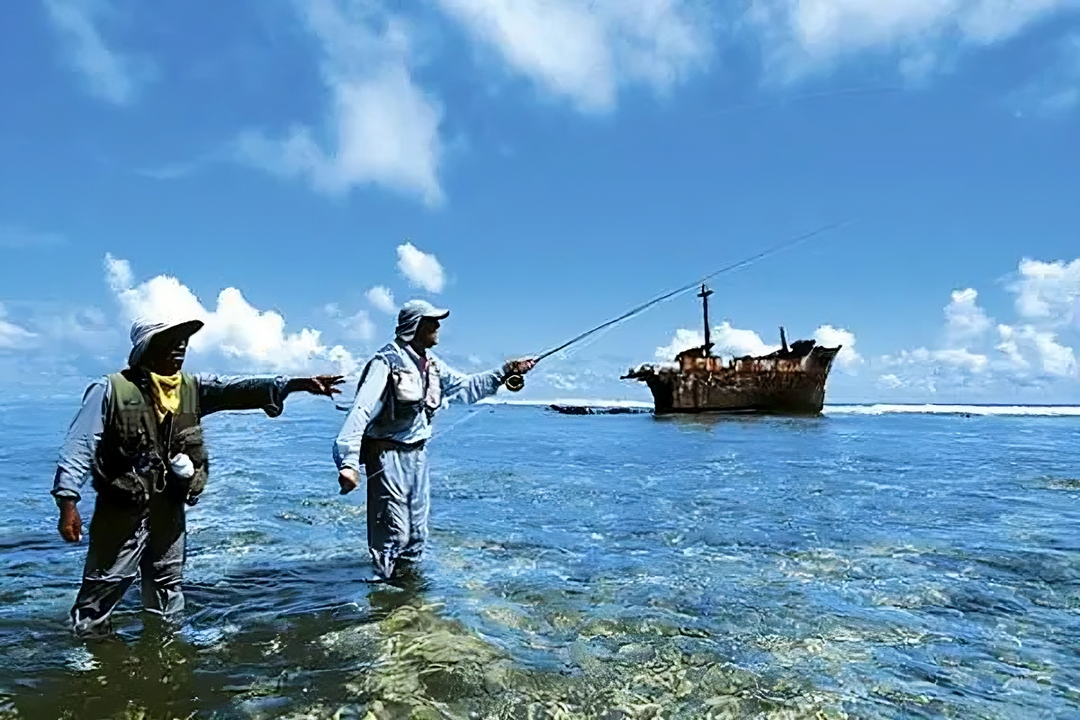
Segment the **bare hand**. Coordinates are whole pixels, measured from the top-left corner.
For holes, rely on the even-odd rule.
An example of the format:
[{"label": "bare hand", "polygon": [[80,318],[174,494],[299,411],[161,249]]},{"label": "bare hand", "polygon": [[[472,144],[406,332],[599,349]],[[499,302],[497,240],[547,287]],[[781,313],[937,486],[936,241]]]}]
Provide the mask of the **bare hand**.
[{"label": "bare hand", "polygon": [[359,475],[357,471],[350,468],[342,468],[339,472],[338,482],[341,488],[340,494],[347,494],[356,488],[359,483]]},{"label": "bare hand", "polygon": [[341,392],[337,386],[344,382],[343,376],[337,375],[320,375],[320,376],[301,378],[295,378],[290,381],[290,391],[301,391],[316,395],[321,395],[330,397]]},{"label": "bare hand", "polygon": [[69,543],[79,542],[82,537],[82,520],[74,501],[67,500],[62,502],[60,509],[60,518],[58,524],[58,530],[62,538]]},{"label": "bare hand", "polygon": [[524,375],[534,368],[537,362],[534,358],[525,358],[523,359],[511,360],[504,364],[503,369],[504,378],[513,375]]}]

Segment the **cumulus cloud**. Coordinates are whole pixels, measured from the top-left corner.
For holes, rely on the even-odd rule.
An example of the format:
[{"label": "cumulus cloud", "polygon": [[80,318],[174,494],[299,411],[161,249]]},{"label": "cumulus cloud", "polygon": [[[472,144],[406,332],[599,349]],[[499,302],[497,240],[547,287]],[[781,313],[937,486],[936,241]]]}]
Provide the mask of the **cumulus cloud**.
[{"label": "cumulus cloud", "polygon": [[816,330],[813,337],[819,345],[829,348],[842,347],[835,360],[837,366],[844,370],[852,371],[863,363],[863,358],[854,348],[856,341],[855,335],[846,329],[836,328],[830,325],[823,325]]},{"label": "cumulus cloud", "polygon": [[1020,321],[1015,323],[995,323],[978,303],[978,293],[973,289],[953,291],[950,303],[944,309],[945,322],[944,347],[936,349],[918,348],[881,358],[880,367],[890,371],[880,379],[886,387],[920,388],[934,393],[939,387],[975,384],[985,387],[1043,385],[1080,376],[1075,351],[1063,335],[1070,334],[1075,341],[1080,297],[1080,260],[1048,262],[1025,259],[1020,262],[1015,279],[1007,288],[1015,297],[1015,308]]},{"label": "cumulus cloud", "polygon": [[398,258],[397,267],[404,277],[413,285],[424,289],[432,293],[438,293],[443,290],[445,283],[445,274],[441,265],[434,255],[422,252],[410,243],[406,242],[397,248]]},{"label": "cumulus cloud", "polygon": [[334,363],[347,374],[355,370],[355,364],[347,351],[340,347],[330,348],[322,343],[320,330],[306,328],[296,332],[286,332],[284,318],[275,311],[260,311],[249,304],[237,288],[226,288],[218,294],[216,309],[207,310],[194,293],[174,277],[163,274],[136,285],[130,263],[107,254],[105,261],[106,278],[127,322],[140,317],[167,320],[200,319],[206,326],[191,339],[191,350],[197,353],[217,353],[246,368],[279,371],[303,369],[317,364]]},{"label": "cumulus cloud", "polygon": [[342,312],[339,306],[335,303],[326,306],[325,312],[342,327],[347,337],[351,339],[366,342],[374,338],[376,331],[376,327],[369,314],[364,310],[360,310],[352,315],[347,315]]},{"label": "cumulus cloud", "polygon": [[613,109],[620,86],[641,84],[662,92],[705,63],[711,50],[703,2],[684,0],[436,0],[446,13],[461,23],[470,35],[496,51],[513,70],[522,74],[552,94],[568,98],[581,109],[594,112]]},{"label": "cumulus cloud", "polygon": [[895,53],[901,57],[901,68],[911,75],[923,74],[938,66],[949,48],[987,46],[1008,40],[1039,21],[1076,7],[1074,0],[873,0],[751,0],[751,20],[763,28],[771,40],[777,59],[787,72],[796,74],[831,63],[845,56],[868,52]]},{"label": "cumulus cloud", "polygon": [[1034,367],[1053,377],[1070,377],[1076,374],[1077,366],[1074,350],[1058,342],[1057,334],[1051,331],[1038,329],[1031,325],[1014,326],[1000,325],[998,329],[1001,342],[996,348],[1006,355],[1013,369],[1024,371]]},{"label": "cumulus cloud", "polygon": [[145,74],[145,64],[109,48],[98,29],[98,23],[110,7],[102,0],[45,0],[45,6],[52,24],[62,39],[72,67],[83,76],[89,92],[102,99],[117,105],[126,105],[134,99],[141,79]]},{"label": "cumulus cloud", "polygon": [[971,288],[952,292],[951,301],[944,309],[947,337],[950,344],[962,344],[982,336],[991,328],[992,322],[983,309],[977,304],[978,292]]},{"label": "cumulus cloud", "polygon": [[[711,331],[711,340],[714,344],[713,353],[722,357],[738,357],[767,355],[780,349],[780,344],[773,345],[767,344],[756,331],[734,328],[729,321],[725,321]],[[821,345],[827,347],[843,346],[836,360],[838,366],[846,370],[852,370],[862,363],[864,359],[853,349],[856,342],[854,334],[847,330],[836,328],[830,325],[820,326],[812,336]],[[656,359],[662,361],[672,361],[680,352],[704,345],[704,334],[700,331],[685,329],[678,329],[670,344],[656,348]]]},{"label": "cumulus cloud", "polygon": [[1046,320],[1063,325],[1073,324],[1080,320],[1080,259],[1067,263],[1062,261],[1047,262],[1025,259],[1020,262],[1018,277],[1011,287],[1016,296],[1016,308],[1021,317],[1028,319]]},{"label": "cumulus cloud", "polygon": [[7,311],[3,304],[0,304],[0,349],[18,349],[26,347],[32,344],[36,338],[36,334],[16,324],[5,319],[7,316]]},{"label": "cumulus cloud", "polygon": [[387,288],[383,286],[377,286],[368,290],[366,294],[367,299],[376,309],[389,314],[393,314],[397,312],[397,307],[392,292]]},{"label": "cumulus cloud", "polygon": [[273,139],[256,130],[243,133],[237,146],[241,159],[282,175],[305,178],[318,190],[333,195],[345,195],[354,187],[375,184],[422,198],[427,204],[437,204],[444,198],[437,176],[443,148],[439,133],[441,107],[413,80],[409,31],[402,20],[379,11],[376,4],[343,0],[300,0],[307,24],[322,49],[322,76],[330,96],[329,118],[323,142],[309,126],[294,126],[285,138]]}]

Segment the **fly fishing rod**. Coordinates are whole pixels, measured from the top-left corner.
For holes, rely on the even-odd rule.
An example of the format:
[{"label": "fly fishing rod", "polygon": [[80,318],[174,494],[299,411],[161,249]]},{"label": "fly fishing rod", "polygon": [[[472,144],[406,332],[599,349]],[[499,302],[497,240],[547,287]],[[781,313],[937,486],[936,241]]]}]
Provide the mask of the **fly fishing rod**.
[{"label": "fly fishing rod", "polygon": [[[625,313],[580,334],[556,347],[545,351],[533,358],[535,364],[601,331],[635,316],[662,302],[694,289],[712,278],[750,266],[773,255],[789,249],[822,235],[850,224],[852,220],[845,220],[827,225],[787,240],[741,261],[725,266],[689,284],[661,295],[633,308]],[[522,374],[512,374],[504,380],[505,387],[512,392],[520,392],[526,383]]]}]

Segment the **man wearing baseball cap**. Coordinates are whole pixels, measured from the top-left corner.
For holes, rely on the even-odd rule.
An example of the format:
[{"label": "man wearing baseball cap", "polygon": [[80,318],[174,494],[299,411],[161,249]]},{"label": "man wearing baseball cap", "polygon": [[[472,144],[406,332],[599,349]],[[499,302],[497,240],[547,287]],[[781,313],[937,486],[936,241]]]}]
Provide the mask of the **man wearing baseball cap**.
[{"label": "man wearing baseball cap", "polygon": [[190,337],[204,326],[200,320],[154,322],[138,320],[131,327],[132,348],[126,370],[95,381],[85,393],[81,409],[70,427],[61,452],[52,492],[60,509],[59,533],[66,542],[78,542],[82,536],[82,521],[76,506],[85,480],[90,476],[97,494],[81,588],[70,614],[76,633],[82,636],[108,634],[113,611],[132,582],[141,574],[143,608],[172,621],[185,606],[181,586],[185,552],[186,505],[195,505],[205,485],[209,466],[200,428],[201,417],[223,410],[263,409],[271,418],[282,414],[285,398],[294,391],[330,396],[338,392],[341,376],[232,378],[181,373]]},{"label": "man wearing baseball cap", "polygon": [[526,373],[536,364],[533,359],[513,360],[497,370],[468,375],[456,371],[429,352],[437,343],[440,324],[449,314],[449,310],[440,309],[423,300],[411,300],[400,309],[395,340],[382,348],[363,370],[355,400],[334,445],[334,457],[339,470],[339,482],[343,495],[358,487],[360,466],[364,464],[367,478],[367,524],[369,549],[379,580],[390,580],[399,564],[419,561],[428,533],[430,487],[425,446],[431,435],[431,420],[444,401],[459,400],[471,404],[494,394],[509,375]]}]

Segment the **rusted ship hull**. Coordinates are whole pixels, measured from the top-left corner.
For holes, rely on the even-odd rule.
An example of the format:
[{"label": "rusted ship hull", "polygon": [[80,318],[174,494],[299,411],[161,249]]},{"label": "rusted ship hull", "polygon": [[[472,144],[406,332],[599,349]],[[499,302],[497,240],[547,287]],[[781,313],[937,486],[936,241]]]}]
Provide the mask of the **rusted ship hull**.
[{"label": "rusted ship hull", "polygon": [[737,358],[726,364],[721,358],[705,355],[702,349],[681,354],[674,365],[646,365],[631,371],[625,378],[644,381],[652,393],[656,414],[712,412],[815,415],[820,413],[824,405],[826,381],[834,359],[840,348],[813,347],[804,353],[786,350],[769,356]]}]

